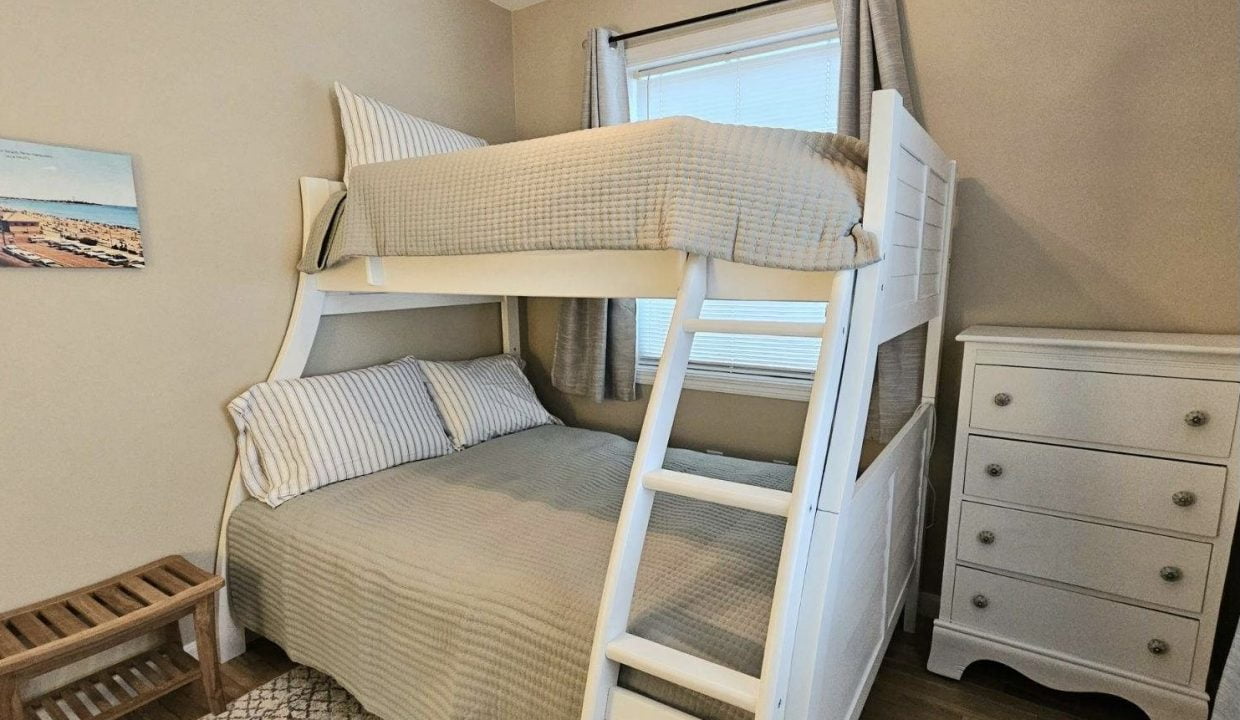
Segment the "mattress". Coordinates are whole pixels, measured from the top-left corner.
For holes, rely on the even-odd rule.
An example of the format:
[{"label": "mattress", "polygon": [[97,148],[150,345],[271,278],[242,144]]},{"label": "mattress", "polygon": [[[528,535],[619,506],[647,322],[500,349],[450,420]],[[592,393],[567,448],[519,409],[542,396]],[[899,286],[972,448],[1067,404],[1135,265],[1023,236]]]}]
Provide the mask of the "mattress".
[{"label": "mattress", "polygon": [[740,263],[798,270],[833,270],[857,267],[879,260],[877,240],[860,226],[868,148],[858,139],[826,133],[718,124],[684,116],[589,130],[438,155],[359,166],[351,171],[348,193],[329,200],[310,234],[300,270],[313,273],[349,257],[455,255],[540,250],[677,250]]},{"label": "mattress", "polygon": [[[372,712],[385,718],[545,720],[579,718],[596,612],[635,444],[609,433],[546,425],[490,441],[449,456],[411,463],[316,490],[273,509],[252,499],[237,508],[229,523],[229,589],[234,616],[245,626],[279,643],[293,659],[331,674]],[[641,566],[629,628],[636,634],[758,676],[783,530],[783,519],[663,494],[657,496]],[[793,470],[788,466],[670,450],[665,467],[767,487],[789,489]],[[752,718],[744,711],[625,668],[620,684],[703,718]]]}]

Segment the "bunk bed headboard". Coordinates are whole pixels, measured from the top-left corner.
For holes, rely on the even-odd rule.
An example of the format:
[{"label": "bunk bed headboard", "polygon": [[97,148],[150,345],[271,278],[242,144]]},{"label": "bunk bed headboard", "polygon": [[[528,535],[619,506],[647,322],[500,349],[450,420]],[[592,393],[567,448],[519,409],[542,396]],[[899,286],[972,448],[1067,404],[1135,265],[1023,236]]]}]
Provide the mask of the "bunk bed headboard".
[{"label": "bunk bed headboard", "polygon": [[881,91],[874,94],[872,137],[863,222],[866,228],[881,238],[885,261],[880,263],[882,296],[877,342],[881,343],[920,325],[941,318],[946,292],[955,183],[956,165],[907,111],[895,91]]}]

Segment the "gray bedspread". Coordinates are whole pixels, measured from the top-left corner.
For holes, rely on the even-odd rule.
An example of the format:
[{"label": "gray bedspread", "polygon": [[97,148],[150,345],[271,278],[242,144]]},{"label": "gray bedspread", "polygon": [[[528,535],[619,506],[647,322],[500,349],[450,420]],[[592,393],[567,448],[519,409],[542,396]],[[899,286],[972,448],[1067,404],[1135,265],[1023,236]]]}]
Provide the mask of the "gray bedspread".
[{"label": "gray bedspread", "polygon": [[746,264],[801,270],[833,270],[866,265],[880,259],[876,239],[860,227],[868,148],[858,139],[826,133],[718,124],[679,117],[581,131],[476,149],[361,166],[352,170],[347,198],[335,197],[324,209],[310,234],[300,270],[313,273],[351,256],[456,255],[536,250],[673,249]]},{"label": "gray bedspread", "polygon": [[[635,444],[608,433],[546,425],[488,442],[449,456],[412,463],[317,490],[273,509],[252,499],[236,510],[229,524],[229,586],[234,614],[245,626],[280,643],[294,660],[330,673],[374,712],[388,720],[417,719],[568,720],[578,718],[599,597]],[[756,675],[759,670],[783,526],[781,519],[661,494],[656,502],[629,627],[637,634]],[[671,450],[665,467],[786,490],[791,484],[792,467]],[[626,668],[621,684],[703,718],[742,718],[749,714]]]}]

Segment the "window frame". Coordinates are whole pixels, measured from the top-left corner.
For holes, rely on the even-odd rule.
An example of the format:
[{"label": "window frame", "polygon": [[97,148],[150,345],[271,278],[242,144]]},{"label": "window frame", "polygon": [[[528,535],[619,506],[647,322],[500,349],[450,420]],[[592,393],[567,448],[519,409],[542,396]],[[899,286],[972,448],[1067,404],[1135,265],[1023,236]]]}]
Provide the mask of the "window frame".
[{"label": "window frame", "polygon": [[[626,74],[630,98],[636,99],[639,89],[639,75],[665,67],[722,55],[793,42],[819,36],[838,36],[833,4],[825,2],[739,20],[658,40],[638,43],[626,49]],[[769,374],[719,370],[690,364],[683,384],[687,389],[800,401],[808,400],[812,382],[812,371],[792,376],[773,371]],[[653,383],[658,361],[636,357],[636,381],[647,386]]]}]

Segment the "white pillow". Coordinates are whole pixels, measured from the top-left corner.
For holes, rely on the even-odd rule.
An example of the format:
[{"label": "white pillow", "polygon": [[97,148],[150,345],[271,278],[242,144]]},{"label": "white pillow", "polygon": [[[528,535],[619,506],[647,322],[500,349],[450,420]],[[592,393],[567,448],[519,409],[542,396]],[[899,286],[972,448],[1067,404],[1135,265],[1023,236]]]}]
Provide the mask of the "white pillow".
[{"label": "white pillow", "polygon": [[384,103],[352,92],[337,81],[334,86],[338,102],[346,151],[344,182],[348,183],[350,171],[359,165],[432,155],[485,146],[484,140],[403,112]]},{"label": "white pillow", "polygon": [[521,361],[512,355],[498,355],[456,362],[420,361],[434,401],[456,447],[462,449],[496,437],[547,424],[561,424],[539,402],[530,383],[523,373]]},{"label": "white pillow", "polygon": [[237,442],[242,479],[249,493],[273,507],[293,497],[331,483],[367,474],[412,461],[448,454],[453,448],[426,388],[425,381],[414,357],[387,364],[343,373],[259,383],[227,405],[238,430]]}]

